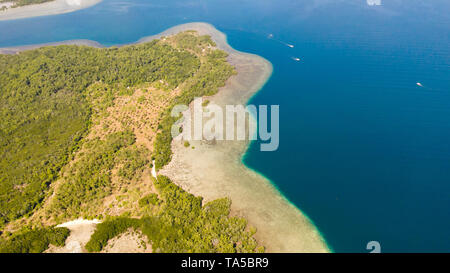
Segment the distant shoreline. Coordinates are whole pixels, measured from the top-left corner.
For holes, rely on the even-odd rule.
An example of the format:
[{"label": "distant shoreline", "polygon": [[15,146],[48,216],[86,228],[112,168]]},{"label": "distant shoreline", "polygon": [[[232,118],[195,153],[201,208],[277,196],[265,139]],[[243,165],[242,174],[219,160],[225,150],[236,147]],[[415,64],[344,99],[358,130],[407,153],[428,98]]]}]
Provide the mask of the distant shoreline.
[{"label": "distant shoreline", "polygon": [[103,0],[54,0],[54,1],[42,3],[43,4],[28,5],[15,8],[10,8],[4,11],[0,11],[0,21],[9,20],[29,18],[33,17],[53,15],[67,13],[82,9],[88,8],[101,2]]},{"label": "distant shoreline", "polygon": [[89,40],[79,39],[77,40],[68,40],[64,41],[47,43],[37,44],[18,46],[14,46],[10,47],[0,48],[0,54],[16,54],[21,52],[24,51],[36,49],[43,47],[50,46],[68,45],[87,46],[98,48],[103,48],[104,46],[97,42]]},{"label": "distant shoreline", "polygon": [[[205,202],[224,197],[230,197],[232,201],[231,214],[244,217],[248,220],[249,224],[257,228],[256,238],[260,244],[266,247],[267,252],[327,252],[331,251],[319,232],[308,217],[286,199],[272,184],[268,179],[244,166],[241,160],[249,145],[249,141],[219,141],[213,144],[202,141],[192,141],[191,145],[196,149],[187,149],[180,141],[172,141],[173,158],[171,162],[161,170],[160,174],[166,175],[175,183],[192,194],[203,197]],[[195,30],[202,35],[210,35],[219,49],[226,51],[229,55],[228,60],[236,69],[238,73],[229,79],[225,87],[221,88],[217,94],[207,99],[220,106],[241,104],[245,105],[254,94],[259,91],[270,77],[273,71],[272,64],[262,57],[252,54],[237,51],[228,44],[226,35],[216,29],[212,25],[205,23],[190,23],[173,27],[159,34],[143,38],[134,43],[126,44],[120,46],[149,42],[162,36],[166,36],[189,30]],[[32,45],[0,48],[0,54],[16,54],[20,52],[45,46],[66,45],[80,45],[98,47],[104,47],[100,43],[88,40],[70,40],[60,42]]]}]

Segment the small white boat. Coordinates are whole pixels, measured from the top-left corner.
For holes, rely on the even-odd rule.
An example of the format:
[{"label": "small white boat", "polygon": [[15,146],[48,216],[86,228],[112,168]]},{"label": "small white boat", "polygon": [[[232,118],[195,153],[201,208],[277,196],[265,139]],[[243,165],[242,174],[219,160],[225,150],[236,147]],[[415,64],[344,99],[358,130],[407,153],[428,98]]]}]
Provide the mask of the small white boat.
[{"label": "small white boat", "polygon": [[420,82],[417,82],[416,85],[420,87],[424,87],[423,86]]},{"label": "small white boat", "polygon": [[294,45],[288,44],[287,45],[288,47],[293,48],[294,48]]},{"label": "small white boat", "polygon": [[296,57],[292,57],[293,60],[298,62],[302,60],[301,59]]}]

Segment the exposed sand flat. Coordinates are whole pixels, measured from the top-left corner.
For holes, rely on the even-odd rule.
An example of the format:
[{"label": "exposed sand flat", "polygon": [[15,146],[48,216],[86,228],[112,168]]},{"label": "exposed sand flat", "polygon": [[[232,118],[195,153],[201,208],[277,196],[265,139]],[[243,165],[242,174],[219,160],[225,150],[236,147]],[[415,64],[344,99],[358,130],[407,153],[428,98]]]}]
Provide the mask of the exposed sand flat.
[{"label": "exposed sand flat", "polygon": [[89,240],[91,236],[94,232],[97,224],[102,222],[96,219],[92,220],[78,219],[56,226],[59,227],[65,227],[70,230],[70,234],[66,241],[65,247],[58,247],[52,246],[45,252],[52,253],[80,253],[84,252],[84,247]]},{"label": "exposed sand flat", "polygon": [[[245,217],[251,225],[257,228],[256,238],[260,244],[265,246],[267,252],[326,252],[330,251],[318,231],[305,215],[283,197],[267,179],[247,168],[241,163],[241,159],[248,146],[248,141],[191,141],[191,145],[196,149],[184,147],[183,142],[174,140],[172,146],[174,154],[171,163],[158,173],[166,175],[183,188],[193,194],[203,196],[206,201],[224,197],[230,197],[232,201],[232,214]],[[136,43],[141,43],[187,30],[195,30],[202,34],[210,35],[219,48],[229,53],[228,61],[236,67],[238,74],[229,79],[225,87],[220,89],[219,93],[208,98],[211,102],[220,106],[243,104],[265,84],[272,72],[272,66],[270,62],[256,55],[239,52],[229,46],[225,35],[217,30],[211,25],[204,23],[191,23],[173,27],[160,34],[143,38]],[[83,40],[75,40],[56,43],[0,49],[0,53],[7,54],[13,54],[21,51],[51,45],[72,44],[88,45],[102,47],[99,43]]]},{"label": "exposed sand flat", "polygon": [[72,12],[81,9],[87,8],[97,4],[103,0],[55,0],[53,1],[34,5],[30,5],[14,8],[9,8],[6,10],[0,12],[0,21],[5,20],[21,19],[26,18],[32,17],[52,15]]}]

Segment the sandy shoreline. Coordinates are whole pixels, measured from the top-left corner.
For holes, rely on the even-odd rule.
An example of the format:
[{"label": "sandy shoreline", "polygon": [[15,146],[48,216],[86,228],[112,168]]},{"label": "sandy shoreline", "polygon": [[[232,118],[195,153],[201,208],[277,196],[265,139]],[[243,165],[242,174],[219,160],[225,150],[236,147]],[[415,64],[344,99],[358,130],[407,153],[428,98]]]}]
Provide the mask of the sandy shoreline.
[{"label": "sandy shoreline", "polygon": [[5,20],[21,19],[26,18],[41,16],[53,15],[67,13],[86,8],[90,7],[97,4],[103,0],[55,0],[53,1],[34,5],[30,5],[14,8],[10,8],[4,11],[0,11],[0,21]]},{"label": "sandy shoreline", "polygon": [[[267,179],[242,165],[241,158],[247,149],[249,142],[241,141],[216,141],[212,143],[207,141],[190,141],[196,149],[186,148],[181,141],[173,141],[172,148],[174,154],[172,160],[160,173],[169,177],[176,183],[192,194],[203,196],[206,201],[224,197],[230,197],[232,201],[232,213],[246,218],[252,226],[256,227],[258,231],[255,236],[260,244],[265,246],[267,252],[329,252],[328,247],[315,227],[296,207],[289,203]],[[228,45],[226,36],[209,24],[199,23],[191,23],[172,28],[157,36],[172,34],[181,31],[191,29],[197,30],[201,34],[207,34],[211,36],[219,48],[229,53],[228,61],[237,68],[238,74],[229,79],[225,87],[220,89],[219,93],[207,99],[220,106],[244,104],[264,85],[271,75],[273,69],[271,63],[259,56],[241,52],[235,50]],[[139,41],[147,41],[146,38]]]},{"label": "sandy shoreline", "polygon": [[[173,141],[172,146],[174,154],[171,162],[158,173],[169,177],[176,183],[192,194],[203,196],[206,201],[224,197],[230,197],[232,201],[232,214],[245,217],[251,225],[257,228],[256,238],[260,244],[265,246],[267,252],[326,252],[330,251],[317,229],[301,211],[287,201],[267,179],[242,165],[241,159],[248,147],[249,141],[217,141],[213,143],[205,141],[190,141],[196,149],[186,148],[181,141]],[[228,60],[238,71],[216,95],[208,98],[211,102],[220,106],[241,104],[245,105],[252,95],[259,91],[269,78],[272,72],[272,64],[260,56],[236,51],[229,46],[225,35],[211,25],[203,23],[191,23],[177,26],[156,35],[143,38],[135,43],[141,43],[172,34],[187,30],[195,30],[202,34],[210,35],[219,48],[229,53]],[[103,47],[98,43],[85,40],[73,40],[64,42],[9,48],[0,48],[0,53],[7,54],[14,54],[24,50],[36,48],[43,46],[67,44],[76,44]]]}]

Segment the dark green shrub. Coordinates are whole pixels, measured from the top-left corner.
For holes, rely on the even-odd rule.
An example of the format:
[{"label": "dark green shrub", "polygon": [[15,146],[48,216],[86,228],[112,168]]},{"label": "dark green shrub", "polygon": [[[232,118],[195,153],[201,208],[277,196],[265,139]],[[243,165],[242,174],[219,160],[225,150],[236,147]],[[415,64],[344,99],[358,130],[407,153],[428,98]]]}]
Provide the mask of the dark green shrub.
[{"label": "dark green shrub", "polygon": [[160,201],[157,194],[152,193],[150,194],[149,194],[139,200],[138,203],[140,207],[145,207],[149,205],[159,205],[160,203]]},{"label": "dark green shrub", "polygon": [[7,239],[3,239],[0,243],[0,253],[40,253],[46,250],[49,246],[49,244],[56,246],[64,246],[66,238],[69,236],[70,232],[67,228],[61,228],[47,227],[49,228],[29,229],[24,230],[12,235]]},{"label": "dark green shrub", "polygon": [[130,228],[139,228],[140,224],[140,220],[131,218],[122,217],[118,217],[111,220],[108,220],[97,225],[95,231],[92,235],[89,241],[85,246],[86,250],[90,252],[98,252],[102,250],[104,246],[106,246],[109,240],[125,232]]}]

